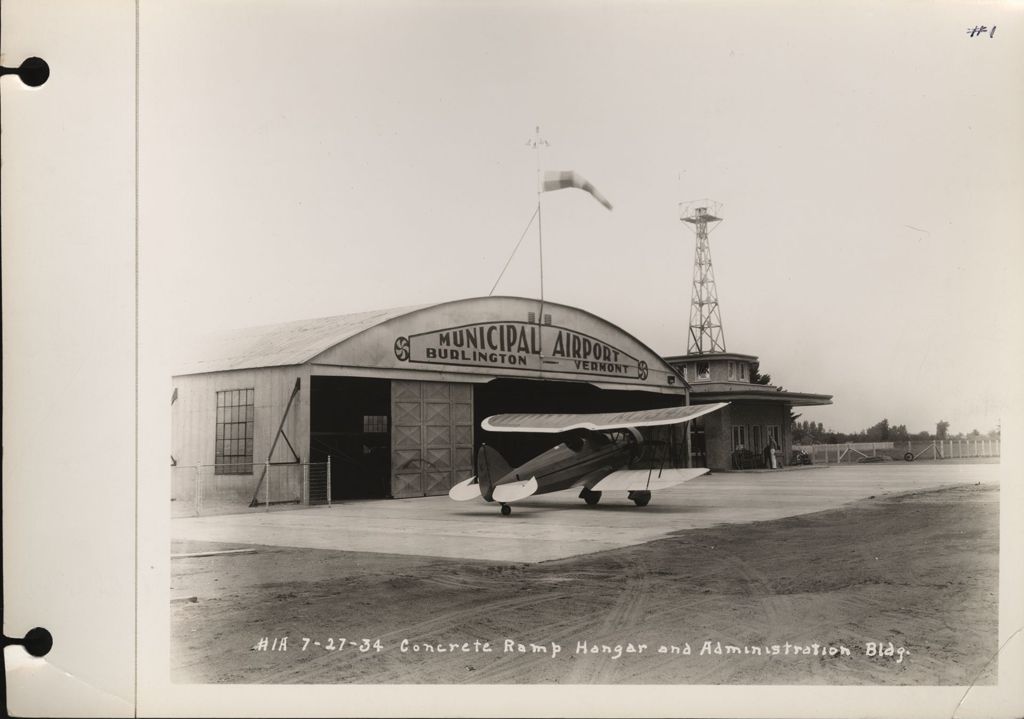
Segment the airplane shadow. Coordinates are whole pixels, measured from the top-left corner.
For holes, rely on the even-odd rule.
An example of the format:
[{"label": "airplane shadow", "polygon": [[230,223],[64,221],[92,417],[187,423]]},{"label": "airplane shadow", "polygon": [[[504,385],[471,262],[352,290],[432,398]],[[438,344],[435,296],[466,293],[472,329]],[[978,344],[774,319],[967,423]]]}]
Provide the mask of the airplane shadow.
[{"label": "airplane shadow", "polygon": [[[513,509],[510,518],[520,517],[541,516],[549,513],[570,510],[577,512],[602,513],[635,513],[639,518],[645,514],[666,515],[689,515],[706,511],[708,506],[662,505],[652,503],[644,507],[638,507],[631,503],[614,504],[612,503],[589,506],[581,502],[577,503],[570,502],[554,504],[549,502],[541,503],[518,502],[512,505]],[[499,514],[499,506],[496,502],[493,506],[489,505],[455,510],[451,513],[461,516],[485,516]]]}]

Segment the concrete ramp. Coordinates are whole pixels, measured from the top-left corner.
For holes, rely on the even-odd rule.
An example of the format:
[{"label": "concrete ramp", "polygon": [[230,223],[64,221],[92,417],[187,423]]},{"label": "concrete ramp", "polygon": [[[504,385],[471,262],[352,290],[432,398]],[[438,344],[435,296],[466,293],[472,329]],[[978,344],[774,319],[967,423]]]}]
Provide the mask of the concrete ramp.
[{"label": "concrete ramp", "polygon": [[890,465],[862,465],[750,474],[736,473],[706,475],[670,489],[655,492],[650,506],[637,507],[623,495],[607,494],[597,506],[587,506],[571,491],[534,497],[515,503],[511,517],[500,517],[497,504],[480,501],[455,502],[446,497],[348,502],[339,505],[284,511],[173,519],[171,539],[249,545],[265,545],[523,563],[551,560],[644,543],[678,530],[776,519],[829,509],[863,498],[967,483],[999,481],[999,464],[894,463]]}]

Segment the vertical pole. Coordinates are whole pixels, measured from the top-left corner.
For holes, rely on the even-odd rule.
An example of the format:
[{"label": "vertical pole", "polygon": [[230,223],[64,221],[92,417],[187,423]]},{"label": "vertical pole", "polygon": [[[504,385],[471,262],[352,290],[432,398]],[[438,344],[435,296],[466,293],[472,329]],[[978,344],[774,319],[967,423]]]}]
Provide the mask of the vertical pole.
[{"label": "vertical pole", "polygon": [[265,464],[265,475],[266,479],[265,500],[265,511],[269,511],[270,487],[270,483],[269,460]]},{"label": "vertical pole", "polygon": [[[683,424],[685,435],[685,450],[686,454],[685,467],[690,468],[694,467],[692,454],[693,450],[692,445],[692,433],[695,428],[695,422],[691,420]],[[689,389],[684,389],[684,401],[685,405],[689,405],[691,399]]]},{"label": "vertical pole", "polygon": [[693,427],[692,422],[686,422],[686,441],[685,443],[686,459],[685,467],[689,468],[693,468],[692,445],[692,431]]},{"label": "vertical pole", "polygon": [[538,227],[539,276],[540,282],[540,309],[537,316],[538,332],[540,336],[538,340],[538,353],[542,362],[543,352],[543,319],[545,306],[543,256],[543,244],[541,202],[541,196],[543,189],[543,177],[541,163],[541,148],[548,145],[547,141],[542,138],[540,132],[540,126],[535,127],[535,136],[528,144],[535,150],[536,156],[537,186],[537,210],[536,214]]},{"label": "vertical pole", "polygon": [[302,473],[300,491],[300,504],[307,504],[309,475],[309,463],[303,463],[302,468]]},{"label": "vertical pole", "polygon": [[327,476],[326,481],[326,488],[327,506],[330,507],[331,505],[331,458],[332,457],[328,456],[327,461],[326,472]]},{"label": "vertical pole", "polygon": [[194,498],[196,516],[201,516],[201,469],[199,464],[195,464],[195,500]]}]

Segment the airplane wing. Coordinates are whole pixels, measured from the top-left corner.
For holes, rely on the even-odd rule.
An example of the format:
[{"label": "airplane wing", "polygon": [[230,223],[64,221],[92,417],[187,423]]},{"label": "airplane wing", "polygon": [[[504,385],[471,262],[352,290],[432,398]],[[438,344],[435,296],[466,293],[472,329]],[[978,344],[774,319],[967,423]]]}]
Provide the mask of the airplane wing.
[{"label": "airplane wing", "polygon": [[528,480],[501,484],[494,487],[492,495],[493,499],[501,503],[507,503],[516,501],[527,498],[537,492],[539,486],[536,478],[532,477]]},{"label": "airplane wing", "polygon": [[705,474],[710,470],[706,468],[668,468],[660,470],[655,469],[625,470],[615,471],[605,477],[591,487],[591,491],[645,491],[665,489],[696,478]]},{"label": "airplane wing", "polygon": [[725,407],[729,402],[624,412],[584,414],[501,414],[488,417],[481,422],[482,428],[490,431],[513,432],[558,433],[578,429],[585,429],[597,431],[673,424],[688,421]]},{"label": "airplane wing", "polygon": [[465,480],[461,481],[450,488],[449,495],[451,499],[458,501],[466,501],[479,498],[481,497],[480,487],[476,475]]}]

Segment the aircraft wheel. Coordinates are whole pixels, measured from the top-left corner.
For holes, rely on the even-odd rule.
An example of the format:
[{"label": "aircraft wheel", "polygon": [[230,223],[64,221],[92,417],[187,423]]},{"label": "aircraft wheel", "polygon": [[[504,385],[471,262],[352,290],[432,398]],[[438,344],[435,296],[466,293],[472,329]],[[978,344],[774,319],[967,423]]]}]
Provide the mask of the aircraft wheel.
[{"label": "aircraft wheel", "polygon": [[652,496],[651,491],[637,491],[632,493],[632,499],[636,505],[640,507],[647,506],[651,500]]},{"label": "aircraft wheel", "polygon": [[506,504],[501,504],[500,511],[501,515],[505,516],[509,516],[512,510],[510,506]]},{"label": "aircraft wheel", "polygon": [[581,491],[580,496],[586,503],[588,505],[592,506],[598,504],[602,493],[599,491],[595,491],[585,488]]}]

